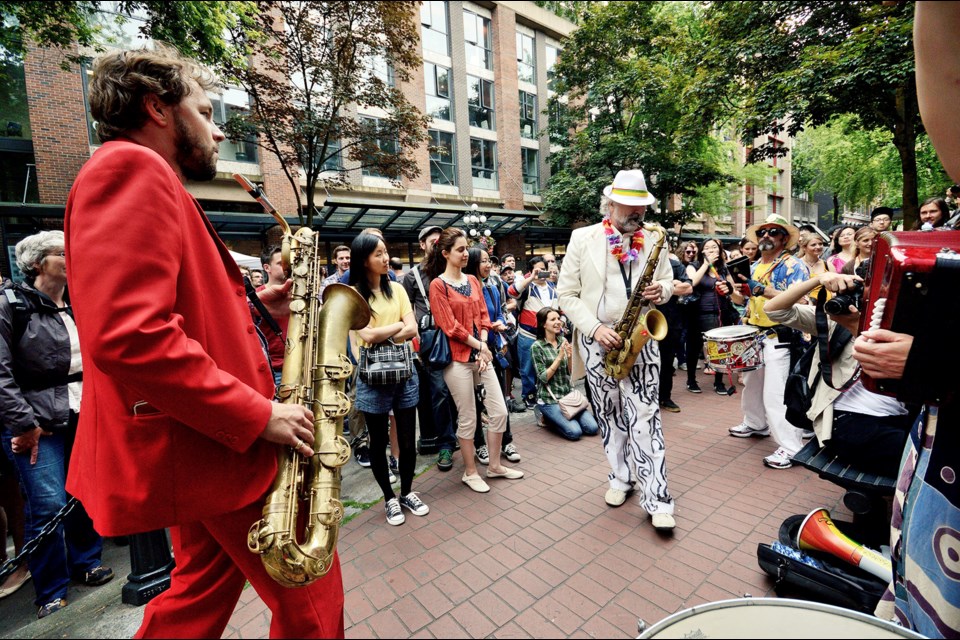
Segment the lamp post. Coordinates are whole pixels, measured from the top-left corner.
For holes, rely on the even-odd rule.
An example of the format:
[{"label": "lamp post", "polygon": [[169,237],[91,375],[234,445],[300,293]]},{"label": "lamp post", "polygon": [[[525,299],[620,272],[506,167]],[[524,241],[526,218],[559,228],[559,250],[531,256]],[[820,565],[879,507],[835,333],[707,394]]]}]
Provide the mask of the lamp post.
[{"label": "lamp post", "polygon": [[496,242],[492,235],[492,231],[487,225],[488,220],[486,216],[479,212],[479,206],[475,203],[471,205],[469,212],[463,218],[463,220],[468,241],[472,246],[478,246],[488,253],[492,253],[494,247]]}]

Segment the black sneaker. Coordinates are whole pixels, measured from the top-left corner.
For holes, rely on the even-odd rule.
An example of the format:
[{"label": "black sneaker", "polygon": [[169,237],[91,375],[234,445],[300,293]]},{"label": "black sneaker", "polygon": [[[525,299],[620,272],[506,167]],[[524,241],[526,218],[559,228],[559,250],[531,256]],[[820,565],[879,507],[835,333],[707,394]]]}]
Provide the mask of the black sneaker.
[{"label": "black sneaker", "polygon": [[526,403],[523,400],[514,398],[509,401],[508,407],[510,412],[521,413],[526,411],[527,409]]},{"label": "black sneaker", "polygon": [[719,395],[725,396],[729,396],[735,394],[735,389],[731,388],[729,389],[725,387],[726,386],[722,385],[715,385],[715,393]]},{"label": "black sneaker", "polygon": [[702,391],[697,382],[687,383],[687,390],[692,393],[700,394]]},{"label": "black sneaker", "polygon": [[406,508],[411,511],[412,514],[418,516],[423,516],[429,513],[429,508],[420,499],[415,492],[410,492],[410,493],[399,498],[399,502],[400,506]]},{"label": "black sneaker", "polygon": [[59,598],[40,607],[37,614],[37,619],[42,619],[66,607],[68,603],[65,599]]},{"label": "black sneaker", "polygon": [[389,469],[394,475],[399,474],[398,461],[393,455],[390,455],[388,459],[389,465]]},{"label": "black sneaker", "polygon": [[363,467],[368,468],[371,466],[370,462],[369,449],[366,445],[358,446],[355,452],[355,457],[359,465]]},{"label": "black sneaker", "polygon": [[439,470],[444,471],[449,471],[453,465],[452,451],[445,449],[441,449],[438,455],[437,464]]},{"label": "black sneaker", "polygon": [[114,576],[114,572],[109,568],[101,565],[91,570],[86,572],[82,580],[83,584],[90,586],[97,586],[102,585],[112,580]]},{"label": "black sneaker", "polygon": [[660,405],[663,410],[670,412],[677,413],[681,411],[681,409],[675,402],[670,399],[660,402]]}]

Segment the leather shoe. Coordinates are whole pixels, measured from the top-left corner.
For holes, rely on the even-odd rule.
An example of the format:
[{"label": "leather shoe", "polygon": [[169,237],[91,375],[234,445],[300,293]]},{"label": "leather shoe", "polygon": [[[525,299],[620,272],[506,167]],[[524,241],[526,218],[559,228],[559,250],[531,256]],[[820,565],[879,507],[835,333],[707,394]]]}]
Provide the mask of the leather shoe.
[{"label": "leather shoe", "polygon": [[10,582],[4,588],[0,588],[0,600],[16,592],[31,579],[31,575],[29,571],[27,571],[21,580]]},{"label": "leather shoe", "polygon": [[485,493],[490,491],[489,487],[480,476],[479,474],[469,476],[465,474],[462,477],[462,482],[474,491],[480,493]]},{"label": "leather shoe", "polygon": [[611,488],[607,490],[604,498],[606,503],[611,506],[616,507],[621,506],[626,501],[627,491]]},{"label": "leather shoe", "polygon": [[651,514],[652,524],[655,529],[659,531],[670,531],[674,529],[676,525],[675,519],[672,515],[665,513],[654,513],[656,514]]},{"label": "leather shoe", "polygon": [[513,468],[503,467],[502,471],[494,471],[488,468],[486,474],[487,478],[503,478],[511,480],[523,478],[525,474],[521,471]]}]

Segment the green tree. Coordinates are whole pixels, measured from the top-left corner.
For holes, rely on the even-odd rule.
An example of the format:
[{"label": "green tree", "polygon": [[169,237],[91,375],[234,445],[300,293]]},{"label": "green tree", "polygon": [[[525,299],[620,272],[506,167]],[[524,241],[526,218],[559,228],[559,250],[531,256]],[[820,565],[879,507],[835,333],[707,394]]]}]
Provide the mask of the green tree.
[{"label": "green tree", "polygon": [[[418,30],[419,3],[410,1],[372,2],[330,1],[293,2],[257,1],[246,22],[238,22],[230,35],[235,50],[220,66],[227,78],[248,91],[253,101],[249,112],[232,119],[226,127],[232,136],[256,133],[259,147],[278,158],[297,200],[301,224],[312,225],[318,185],[344,185],[344,172],[330,169],[343,156],[394,181],[414,177],[420,173],[411,152],[426,141],[428,119],[394,86],[395,80],[410,80],[411,72],[421,66]],[[376,120],[364,120],[349,112],[352,104],[379,108],[387,115]]]},{"label": "green tree", "polygon": [[643,168],[652,192],[661,197],[661,211],[650,216],[670,225],[692,216],[692,211],[666,212],[665,201],[670,194],[691,195],[710,184],[732,179],[721,170],[720,142],[706,129],[684,127],[685,105],[678,99],[690,77],[678,63],[682,39],[688,36],[678,12],[653,3],[617,2],[604,5],[593,3],[581,17],[580,27],[566,42],[555,69],[559,98],[552,100],[551,139],[564,147],[551,156],[552,175],[544,195],[545,206],[555,224],[567,224],[579,220],[595,220],[598,215],[597,205],[602,189],[620,169]]},{"label": "green tree", "polygon": [[[681,99],[693,105],[691,112],[700,123],[733,122],[748,145],[756,138],[776,137],[785,130],[794,136],[806,126],[819,125],[840,114],[857,114],[866,129],[883,128],[891,134],[903,176],[902,205],[908,222],[917,215],[916,142],[922,130],[916,99],[912,39],[913,3],[844,2],[838,3],[780,1],[709,3],[704,13],[706,37],[697,60],[694,81]],[[754,160],[789,151],[767,143],[754,147],[750,158]]]}]

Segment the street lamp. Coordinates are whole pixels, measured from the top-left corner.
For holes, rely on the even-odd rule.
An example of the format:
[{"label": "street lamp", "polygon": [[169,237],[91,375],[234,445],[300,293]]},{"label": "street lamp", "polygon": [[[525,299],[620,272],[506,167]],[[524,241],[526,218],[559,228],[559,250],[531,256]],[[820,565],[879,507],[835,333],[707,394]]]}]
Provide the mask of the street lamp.
[{"label": "street lamp", "polygon": [[492,231],[487,225],[488,220],[487,216],[479,212],[479,206],[475,203],[470,206],[469,211],[464,215],[463,220],[464,226],[469,243],[473,246],[478,246],[488,253],[492,253],[494,247],[496,242],[492,235]]}]

